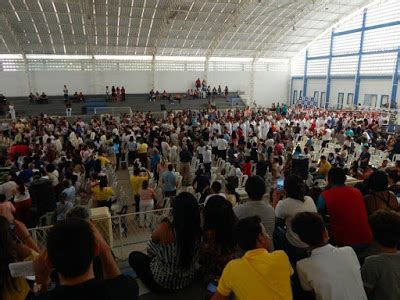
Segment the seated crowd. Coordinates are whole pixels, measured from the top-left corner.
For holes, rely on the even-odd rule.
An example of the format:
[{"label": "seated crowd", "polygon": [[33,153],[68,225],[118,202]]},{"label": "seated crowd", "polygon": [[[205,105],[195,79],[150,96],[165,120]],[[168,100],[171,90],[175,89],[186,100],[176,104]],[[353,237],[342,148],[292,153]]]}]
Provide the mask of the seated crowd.
[{"label": "seated crowd", "polygon": [[166,92],[165,90],[161,93],[157,90],[151,89],[149,93],[149,101],[168,100],[172,103],[175,100],[181,101],[184,96],[187,99],[204,99],[206,98],[210,100],[214,97],[218,96],[222,96],[227,97],[229,93],[228,87],[226,85],[223,91],[219,84],[218,89],[215,87],[212,88],[212,90],[210,85],[207,86],[207,82],[204,78],[202,82],[199,77],[195,82],[194,90],[193,88],[188,89],[186,95],[182,95],[179,93],[172,94]]},{"label": "seated crowd", "polygon": [[[363,111],[342,112],[303,108],[282,106],[279,110],[253,109],[220,111],[216,110],[171,112],[163,118],[139,112],[116,119],[109,117],[102,122],[95,116],[88,123],[80,119],[70,123],[64,118],[31,117],[13,122],[1,139],[13,140],[13,145],[0,152],[0,165],[8,170],[0,187],[0,273],[1,299],[138,299],[138,287],[134,279],[121,273],[114,259],[112,251],[94,224],[88,220],[90,213],[81,207],[107,207],[111,210],[117,192],[110,183],[113,172],[127,165],[131,172],[130,180],[133,197],[128,203],[139,215],[137,227],[153,228],[146,252],[133,251],[129,256],[129,264],[144,284],[154,293],[172,293],[187,287],[196,279],[202,281],[204,289],[212,299],[338,299],[400,299],[400,205],[397,199],[400,193],[400,164],[392,160],[400,151],[400,139],[387,133],[385,115]],[[49,213],[54,217],[45,245],[37,245],[27,228],[35,226]],[[13,276],[9,264],[32,261],[32,272],[35,276],[35,286],[22,275]],[[152,209],[172,207],[170,216],[154,225]],[[298,172],[294,167],[299,159],[309,161],[306,173]]]},{"label": "seated crowd", "polygon": [[29,101],[29,103],[34,104],[48,104],[49,100],[48,101],[48,96],[43,91],[41,95],[37,92],[34,94],[31,92],[28,97]]}]

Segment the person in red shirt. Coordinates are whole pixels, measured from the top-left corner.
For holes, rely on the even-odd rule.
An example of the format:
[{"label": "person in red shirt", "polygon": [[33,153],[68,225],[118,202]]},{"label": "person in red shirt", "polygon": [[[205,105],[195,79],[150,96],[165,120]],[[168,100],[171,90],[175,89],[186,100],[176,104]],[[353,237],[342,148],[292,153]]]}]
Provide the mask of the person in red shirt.
[{"label": "person in red shirt", "polygon": [[277,155],[282,155],[283,151],[283,145],[278,139],[274,147],[274,154]]},{"label": "person in red shirt", "polygon": [[246,159],[244,163],[242,163],[241,168],[243,175],[248,175],[250,178],[251,174],[252,164],[250,158],[251,157],[246,157]]},{"label": "person in red shirt", "polygon": [[333,241],[339,246],[351,246],[355,250],[361,250],[367,247],[372,241],[372,235],[368,220],[366,209],[363,196],[359,190],[349,186],[345,186],[346,176],[342,168],[333,167],[329,170],[328,177],[328,189],[321,194],[317,202],[318,212],[324,216],[329,215],[330,233]]},{"label": "person in red shirt", "polygon": [[29,156],[30,149],[29,148],[26,144],[21,143],[17,143],[9,148],[8,153],[8,159],[14,162],[15,156],[18,152],[19,156]]}]

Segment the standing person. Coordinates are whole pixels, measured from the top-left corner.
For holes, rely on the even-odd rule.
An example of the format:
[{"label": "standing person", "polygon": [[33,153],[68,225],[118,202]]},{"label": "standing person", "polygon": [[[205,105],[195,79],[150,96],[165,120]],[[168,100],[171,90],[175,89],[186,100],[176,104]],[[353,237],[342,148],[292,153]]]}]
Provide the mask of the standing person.
[{"label": "standing person", "polygon": [[217,140],[217,143],[218,157],[223,158],[221,159],[226,160],[226,155],[227,151],[228,143],[224,138],[221,134]]},{"label": "standing person", "polygon": [[107,85],[106,87],[106,101],[109,101],[110,95],[109,87]]},{"label": "standing person", "polygon": [[116,92],[116,101],[119,102],[121,101],[121,92],[119,87],[117,85]]},{"label": "standing person", "polygon": [[139,145],[138,143],[137,150],[138,157],[141,163],[144,168],[147,168],[148,164],[148,145],[143,138]]},{"label": "standing person", "polygon": [[250,157],[246,157],[244,164],[243,162],[241,166],[241,170],[244,176],[245,175],[246,175],[250,177],[251,176],[252,168],[252,163]]},{"label": "standing person", "polygon": [[150,179],[150,174],[148,170],[145,170],[146,174],[144,175],[139,168],[134,167],[134,171],[132,176],[130,178],[131,185],[135,203],[136,212],[140,212],[140,198],[139,191],[143,184],[143,182]]},{"label": "standing person", "polygon": [[63,92],[64,98],[64,102],[68,101],[68,89],[66,85],[64,85]]},{"label": "standing person", "polygon": [[228,87],[226,86],[225,85],[224,94],[224,95],[226,99],[229,93]]},{"label": "standing person", "polygon": [[14,106],[15,105],[10,104],[9,106],[9,110],[10,116],[13,122],[17,121],[16,120],[16,112]]},{"label": "standing person", "polygon": [[326,147],[326,146],[332,139],[332,131],[329,127],[325,126],[325,127],[321,134],[322,136],[322,148]]},{"label": "standing person", "polygon": [[102,176],[101,178],[100,176],[99,184],[92,188],[92,192],[94,196],[94,207],[107,207],[111,209],[111,205],[112,205],[111,201],[111,197],[115,195],[111,187],[108,186],[108,182],[106,177]]},{"label": "standing person", "polygon": [[126,144],[126,147],[128,151],[128,163],[129,165],[133,164],[136,158],[137,145],[136,141],[135,141],[133,136],[131,136],[130,135],[129,140]]},{"label": "standing person", "polygon": [[301,285],[304,290],[314,292],[317,300],[367,300],[361,277],[360,265],[354,250],[350,247],[342,247],[338,248],[329,244],[329,236],[322,218],[319,214],[310,212],[303,212],[296,215],[291,222],[293,232],[296,233],[301,241],[308,245],[311,251],[311,256],[298,261],[296,267]]},{"label": "standing person", "polygon": [[210,148],[210,146],[206,146],[206,147],[203,153],[203,159],[204,171],[207,176],[211,176],[211,172],[212,158],[212,152]]},{"label": "standing person", "polygon": [[3,184],[0,185],[0,194],[4,194],[6,196],[6,200],[12,200],[14,191],[17,187],[17,185],[15,181],[14,180],[10,180],[12,179],[10,175],[6,174],[4,174],[2,178]]},{"label": "standing person", "polygon": [[363,196],[358,189],[345,185],[346,176],[343,169],[335,167],[329,170],[328,177],[328,185],[330,188],[324,191],[319,197],[317,203],[318,212],[323,216],[329,215],[330,229],[330,234],[333,241],[339,246],[352,246],[356,251],[364,249],[372,242],[372,236],[368,221],[366,209]]},{"label": "standing person", "polygon": [[148,180],[144,180],[142,184],[142,186],[139,192],[140,202],[139,207],[140,205],[140,211],[143,212],[140,216],[140,225],[143,226],[149,226],[151,221],[150,216],[144,212],[152,210],[154,209],[155,201],[155,193],[153,189],[149,187],[149,182]]},{"label": "standing person", "polygon": [[199,207],[197,201],[193,195],[187,192],[182,192],[173,200],[172,220],[164,219],[153,232],[150,240],[148,244],[147,255],[141,252],[134,251],[129,256],[129,263],[139,277],[150,290],[160,292],[169,292],[179,290],[189,285],[195,277],[196,271],[196,265],[201,238],[200,217]]},{"label": "standing person", "polygon": [[164,197],[174,197],[176,196],[177,182],[176,177],[173,171],[173,166],[172,164],[168,164],[168,170],[161,175],[163,189]]},{"label": "standing person", "polygon": [[121,88],[121,91],[122,101],[125,101],[125,96],[126,98],[125,92],[126,94],[125,89],[123,85]]},{"label": "standing person", "polygon": [[190,181],[190,164],[192,159],[192,155],[187,146],[185,144],[182,149],[179,155],[180,157],[180,173],[182,176],[182,185],[185,186],[189,185]]},{"label": "standing person", "polygon": [[112,100],[113,101],[117,100],[116,99],[116,91],[115,86],[112,86],[111,90]]}]

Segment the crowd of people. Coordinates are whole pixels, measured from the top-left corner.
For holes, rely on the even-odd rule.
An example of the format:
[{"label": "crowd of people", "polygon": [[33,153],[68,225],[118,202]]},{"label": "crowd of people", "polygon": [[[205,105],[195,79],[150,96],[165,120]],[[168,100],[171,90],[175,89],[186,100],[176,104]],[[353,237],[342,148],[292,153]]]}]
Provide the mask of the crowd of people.
[{"label": "crowd of people", "polygon": [[29,103],[34,104],[48,104],[49,100],[48,101],[48,96],[43,91],[39,96],[39,93],[37,92],[34,94],[31,92],[28,97]]},{"label": "crowd of people", "polygon": [[[238,299],[400,299],[400,254],[398,250],[400,238],[400,205],[397,197],[400,193],[400,162],[392,162],[392,157],[400,153],[400,138],[387,132],[388,116],[379,113],[358,111],[330,111],[313,108],[277,106],[273,110],[252,108],[222,111],[216,110],[170,112],[161,117],[139,112],[114,118],[68,121],[64,118],[31,117],[11,123],[3,135],[13,142],[0,154],[0,165],[9,168],[0,187],[0,249],[2,253],[0,287],[4,299],[22,299],[39,291],[31,289],[23,277],[13,278],[8,267],[10,263],[32,261],[42,299],[137,299],[139,290],[134,280],[120,273],[109,247],[93,225],[85,220],[88,216],[77,203],[92,197],[94,207],[110,207],[115,193],[109,184],[106,169],[111,167],[117,170],[126,164],[133,169],[130,179],[133,197],[129,204],[140,214],[139,227],[150,227],[149,210],[172,205],[172,214],[153,229],[146,253],[134,251],[129,256],[129,264],[149,289],[158,293],[178,291],[200,278],[213,300],[228,299],[233,295]],[[49,233],[45,252],[36,245],[26,228],[37,224],[39,217],[49,212],[55,213],[55,225]],[[298,173],[293,166],[298,158],[308,160],[307,175]],[[372,159],[376,152],[382,157],[380,165],[373,165]],[[354,187],[347,185],[347,175],[359,181]],[[244,202],[239,193],[242,186],[248,199]],[[219,168],[223,160],[231,168]],[[56,287],[47,292],[49,281]],[[100,274],[93,269],[101,263]]]},{"label": "crowd of people", "polygon": [[180,101],[183,98],[194,100],[192,99],[206,99],[206,98],[210,100],[214,97],[220,96],[225,98],[229,95],[229,90],[226,85],[223,91],[220,84],[217,89],[215,86],[211,90],[211,86],[207,84],[206,80],[204,79],[201,81],[199,77],[195,82],[194,87],[187,90],[186,94],[177,93],[173,94],[169,93],[165,90],[161,93],[157,90],[151,89],[149,93],[149,101],[167,100],[172,101],[176,100]]},{"label": "crowd of people", "polygon": [[123,85],[121,88],[118,86],[117,87],[113,86],[111,88],[111,93],[110,95],[110,90],[108,86],[106,86],[106,101],[118,102],[125,101],[126,98],[125,89]]}]

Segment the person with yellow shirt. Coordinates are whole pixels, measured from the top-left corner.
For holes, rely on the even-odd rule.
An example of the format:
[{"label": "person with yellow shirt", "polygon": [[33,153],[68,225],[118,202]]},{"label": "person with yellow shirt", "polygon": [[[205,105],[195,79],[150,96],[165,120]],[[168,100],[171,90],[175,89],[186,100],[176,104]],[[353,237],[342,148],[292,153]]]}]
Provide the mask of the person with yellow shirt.
[{"label": "person with yellow shirt", "polygon": [[96,207],[102,207],[107,206],[105,207],[111,208],[112,200],[111,202],[111,197],[115,195],[111,187],[108,186],[107,178],[103,176],[99,178],[99,185],[94,186],[91,190],[93,194],[93,206]]},{"label": "person with yellow shirt", "polygon": [[327,177],[328,173],[332,166],[331,165],[328,161],[327,162],[326,156],[322,155],[320,158],[320,162],[318,163],[318,167],[316,177],[318,177],[313,179],[323,179]]},{"label": "person with yellow shirt", "polygon": [[267,252],[271,241],[259,217],[255,216],[240,220],[234,230],[234,235],[240,248],[246,252],[242,258],[231,260],[226,266],[219,281],[216,293],[213,295],[212,300],[222,300],[229,299],[232,293],[235,299],[240,300],[268,299],[269,300],[292,300],[292,294],[290,276],[294,273],[288,258],[284,251]]},{"label": "person with yellow shirt", "polygon": [[106,158],[104,153],[102,153],[97,157],[98,161],[99,159],[101,163],[101,167],[103,168],[107,165],[111,163],[109,159],[107,157]]},{"label": "person with yellow shirt", "polygon": [[132,188],[135,204],[136,212],[140,212],[140,199],[139,192],[141,188],[144,181],[149,180],[150,176],[149,170],[145,170],[146,174],[147,175],[141,175],[141,171],[140,168],[134,167],[134,171],[132,177],[131,175],[130,180],[132,187]]},{"label": "person with yellow shirt", "polygon": [[[9,263],[32,261],[37,256],[40,251],[39,248],[33,240],[27,228],[22,222],[16,220],[15,219],[11,225],[8,220],[2,216],[0,216],[0,253],[1,257],[0,262],[0,299],[5,300],[25,300],[31,291],[27,281],[24,277],[12,277],[9,268]],[[21,242],[15,243],[16,237]]]},{"label": "person with yellow shirt", "polygon": [[137,147],[137,151],[138,157],[142,165],[142,166],[147,168],[148,164],[147,157],[148,147],[147,143],[143,142],[145,141],[143,139],[142,141]]}]

